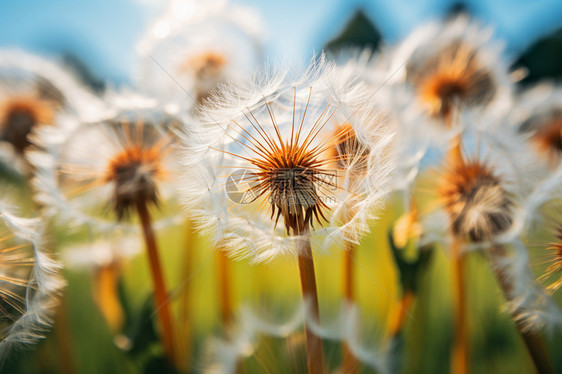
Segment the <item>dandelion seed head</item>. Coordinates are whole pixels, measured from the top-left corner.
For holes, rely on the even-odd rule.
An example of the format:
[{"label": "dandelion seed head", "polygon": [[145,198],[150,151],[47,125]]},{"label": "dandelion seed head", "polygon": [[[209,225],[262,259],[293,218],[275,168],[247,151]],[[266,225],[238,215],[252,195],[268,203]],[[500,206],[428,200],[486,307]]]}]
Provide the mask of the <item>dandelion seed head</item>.
[{"label": "dandelion seed head", "polygon": [[[109,118],[104,120],[37,132],[37,139],[42,149],[29,153],[28,157],[38,170],[34,182],[39,192],[36,198],[45,205],[49,215],[57,215],[63,223],[67,220],[76,224],[89,223],[101,231],[103,227],[110,228],[117,222],[126,223],[139,203],[152,207],[172,207],[162,203],[173,199],[176,168],[175,145],[176,139],[172,132],[181,120],[162,111],[157,105],[145,107],[146,102],[142,100],[142,106],[129,105],[127,109],[121,108]],[[53,143],[49,142],[53,132],[66,134],[59,136],[64,141]],[[168,211],[171,223],[178,215]]]},{"label": "dandelion seed head", "polygon": [[201,3],[191,4],[194,8],[189,13],[192,17],[185,18],[178,14],[171,3],[167,13],[155,23],[159,30],[166,24],[165,32],[160,32],[157,36],[153,31],[141,40],[138,46],[141,61],[137,70],[137,78],[139,85],[145,94],[158,97],[165,102],[179,102],[189,104],[194,111],[201,106],[212,91],[227,81],[236,81],[248,78],[261,59],[261,28],[259,16],[250,12],[244,12],[242,8],[225,3],[205,4]]},{"label": "dandelion seed head", "polygon": [[14,97],[6,100],[0,104],[0,124],[2,139],[10,143],[20,155],[23,155],[24,151],[31,143],[28,136],[36,126],[43,124],[53,124],[54,110],[52,103],[33,97]]},{"label": "dandelion seed head", "polygon": [[184,136],[184,162],[187,166],[184,186],[187,205],[190,212],[199,212],[202,227],[210,228],[217,236],[217,241],[235,257],[250,257],[255,261],[267,261],[278,255],[294,253],[296,237],[309,230],[313,240],[322,241],[320,247],[326,250],[341,240],[357,240],[368,228],[367,219],[373,215],[374,207],[382,203],[390,187],[389,182],[392,166],[389,149],[393,133],[392,126],[386,127],[366,100],[367,94],[358,81],[342,80],[331,67],[321,60],[300,79],[294,80],[275,73],[268,80],[259,75],[245,86],[229,85],[208,104],[208,110],[201,113],[202,129],[191,131]]},{"label": "dandelion seed head", "polygon": [[466,237],[475,242],[485,241],[500,234],[509,228],[513,222],[513,210],[514,204],[509,194],[503,186],[501,178],[495,174],[491,167],[480,161],[465,161],[459,160],[442,177],[441,184],[438,192],[450,217],[452,232],[457,236],[462,238]]},{"label": "dandelion seed head", "polygon": [[128,215],[139,204],[151,204],[158,205],[158,193],[156,180],[161,177],[164,172],[162,169],[160,149],[156,147],[145,149],[139,144],[132,144],[123,149],[120,153],[116,154],[109,162],[107,173],[104,181],[113,183],[114,187],[114,191],[112,199],[114,208],[117,214],[119,220]]},{"label": "dandelion seed head", "polygon": [[228,57],[223,53],[219,51],[204,51],[199,54],[194,54],[193,56],[189,56],[186,62],[180,66],[179,73],[187,73],[196,77],[195,91],[196,97],[196,101],[201,104],[208,97],[212,90],[218,86],[221,82],[227,79],[225,72],[228,62]]},{"label": "dandelion seed head", "polygon": [[[0,102],[10,103],[12,100],[21,102],[28,101],[28,106],[36,106],[34,111],[38,117],[48,123],[47,119],[53,119],[54,115],[62,111],[78,116],[85,120],[92,120],[104,114],[102,101],[86,88],[80,84],[78,79],[64,69],[55,62],[35,55],[16,50],[0,49]],[[51,113],[47,113],[47,105]]]},{"label": "dandelion seed head", "polygon": [[336,142],[333,148],[333,155],[336,160],[336,166],[341,169],[346,170],[351,170],[359,175],[366,172],[368,165],[369,149],[358,139],[354,129],[348,121],[342,125],[336,127],[334,134],[336,138]]},{"label": "dandelion seed head", "polygon": [[538,113],[530,117],[520,125],[519,131],[529,134],[531,142],[539,154],[548,162],[551,167],[555,167],[559,165],[562,158],[562,107],[558,109],[553,109],[544,113]]},{"label": "dandelion seed head", "polygon": [[[513,92],[513,83],[508,73],[510,63],[502,53],[503,47],[497,40],[493,39],[491,30],[463,15],[447,21],[429,23],[418,28],[387,55],[389,71],[394,72],[393,77],[389,82],[389,88],[392,92],[390,106],[397,113],[401,129],[401,136],[408,144],[404,147],[413,148],[422,154],[430,147],[446,149],[451,139],[464,130],[464,123],[458,119],[467,113],[479,113],[493,119],[492,123],[496,123],[507,114],[511,107]],[[490,123],[477,123],[484,129],[490,127]]]},{"label": "dandelion seed head", "polygon": [[482,65],[478,59],[477,50],[460,40],[455,40],[446,45],[436,52],[436,56],[428,59],[417,66],[415,59],[406,66],[406,80],[416,87],[420,100],[430,116],[436,116],[445,119],[451,115],[455,105],[465,107],[484,106],[490,102],[495,95],[496,87],[492,73],[487,67]]}]

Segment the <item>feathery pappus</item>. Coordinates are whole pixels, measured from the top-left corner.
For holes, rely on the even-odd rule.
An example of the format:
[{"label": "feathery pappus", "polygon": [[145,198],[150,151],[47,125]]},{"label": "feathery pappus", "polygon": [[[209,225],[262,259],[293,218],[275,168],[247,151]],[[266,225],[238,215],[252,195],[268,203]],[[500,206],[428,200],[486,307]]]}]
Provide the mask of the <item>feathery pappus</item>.
[{"label": "feathery pappus", "polygon": [[221,244],[235,257],[249,257],[254,261],[270,260],[278,255],[294,252],[294,238],[310,227],[312,238],[318,235],[340,239],[341,233],[357,233],[367,229],[366,218],[372,215],[374,206],[381,203],[388,191],[392,163],[388,149],[391,145],[392,129],[385,126],[363,100],[366,96],[359,82],[338,81],[331,66],[322,61],[309,67],[304,79],[289,81],[281,74],[262,81],[257,80],[245,87],[232,86],[218,95],[204,114],[205,121],[199,129],[187,130],[183,136],[185,173],[184,194],[186,205],[191,212],[198,212],[201,227],[210,227],[217,233]]}]

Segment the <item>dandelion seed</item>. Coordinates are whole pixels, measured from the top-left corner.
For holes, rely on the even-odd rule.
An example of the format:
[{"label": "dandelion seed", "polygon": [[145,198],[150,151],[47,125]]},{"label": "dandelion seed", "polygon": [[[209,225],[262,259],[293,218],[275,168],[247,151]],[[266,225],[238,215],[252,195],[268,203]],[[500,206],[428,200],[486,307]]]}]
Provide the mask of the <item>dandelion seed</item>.
[{"label": "dandelion seed", "polygon": [[[500,135],[494,132],[466,131],[447,156],[447,167],[441,174],[437,191],[439,198],[448,217],[450,233],[453,239],[451,254],[453,258],[455,287],[457,300],[457,336],[452,350],[451,371],[469,372],[468,338],[466,306],[466,248],[485,248],[492,268],[508,304],[511,307],[534,292],[534,287],[528,283],[527,268],[527,255],[518,250],[509,256],[506,246],[514,246],[526,218],[526,204],[531,195],[535,161],[528,151],[523,138],[508,130]],[[512,317],[525,338],[530,338],[520,321],[521,311],[529,307],[520,305],[512,309]],[[533,356],[538,351],[530,349],[529,353]],[[517,155],[526,155],[524,159]],[[465,156],[469,152],[473,156]]]},{"label": "dandelion seed", "polygon": [[[490,243],[507,242],[515,238],[521,231],[528,214],[532,198],[532,192],[536,187],[533,181],[540,172],[536,166],[538,160],[532,156],[529,145],[525,143],[525,138],[515,133],[506,132],[498,133],[494,131],[482,132],[477,129],[469,129],[464,125],[467,129],[462,135],[460,142],[444,156],[445,160],[430,184],[437,202],[433,207],[438,208],[446,215],[448,224],[441,228],[441,233],[434,232],[435,238],[446,238],[445,228],[456,238],[470,243],[473,248],[487,247]],[[437,220],[434,226],[427,220],[436,220],[436,216],[429,217],[426,212],[421,218],[424,234],[432,235],[429,231],[437,229],[443,223]],[[486,117],[465,117],[464,121],[487,121]]]},{"label": "dandelion seed", "polygon": [[[403,42],[395,53],[396,63],[407,62],[404,67],[404,76],[406,83],[412,87],[414,99],[418,102],[428,115],[437,119],[447,126],[451,126],[450,120],[454,112],[469,109],[491,109],[498,110],[509,102],[511,83],[508,73],[508,66],[501,54],[502,48],[490,39],[491,33],[462,15],[443,24],[431,24],[415,30],[410,38]],[[397,62],[401,57],[402,62]]]}]

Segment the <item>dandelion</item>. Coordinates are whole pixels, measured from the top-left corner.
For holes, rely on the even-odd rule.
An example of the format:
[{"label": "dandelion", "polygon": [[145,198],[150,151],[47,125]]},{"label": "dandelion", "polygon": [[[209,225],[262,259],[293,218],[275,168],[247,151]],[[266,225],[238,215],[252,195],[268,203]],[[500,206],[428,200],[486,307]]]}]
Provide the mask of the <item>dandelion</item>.
[{"label": "dandelion", "polygon": [[52,216],[57,215],[61,223],[76,225],[88,224],[100,231],[113,230],[118,222],[121,228],[132,230],[127,220],[141,203],[161,207],[164,211],[160,226],[167,224],[177,218],[170,209],[174,193],[175,167],[174,146],[175,138],[170,131],[179,124],[179,119],[157,109],[156,103],[135,98],[127,109],[121,108],[111,117],[104,120],[81,124],[72,118],[60,123],[56,128],[44,128],[37,132],[35,140],[41,149],[29,152],[28,157],[38,170],[34,181],[37,191],[36,199],[45,206],[46,212]]},{"label": "dandelion", "polygon": [[389,58],[389,70],[397,75],[392,86],[394,99],[393,103],[404,127],[403,136],[412,143],[421,142],[417,147],[431,145],[446,148],[450,142],[462,129],[459,117],[466,111],[481,112],[485,115],[500,118],[510,109],[512,86],[512,81],[509,75],[509,63],[502,54],[503,47],[492,38],[491,30],[482,27],[463,15],[444,23],[433,23],[417,29],[393,51]]},{"label": "dandelion", "polygon": [[138,76],[139,85],[147,92],[173,102],[179,98],[195,108],[201,106],[212,90],[222,83],[232,80],[236,81],[248,77],[261,59],[261,23],[258,16],[247,9],[230,5],[221,5],[214,3],[195,3],[187,15],[175,4],[171,4],[166,14],[155,22],[155,26],[139,44],[138,48],[141,59]]},{"label": "dandelion", "polygon": [[528,137],[530,143],[535,151],[547,165],[549,169],[544,171],[546,177],[552,173],[560,164],[562,157],[562,103],[561,105],[562,93],[559,87],[550,84],[544,83],[526,90],[518,97],[517,104],[514,109],[511,121],[516,126],[516,130]]},{"label": "dandelion", "polygon": [[[274,77],[266,82],[256,82],[247,87],[232,87],[221,93],[213,104],[214,110],[203,113],[205,121],[202,133],[191,131],[184,136],[186,170],[185,187],[186,207],[197,215],[201,227],[211,228],[216,234],[218,245],[235,257],[249,257],[254,261],[267,261],[281,255],[297,255],[303,294],[310,302],[312,318],[317,320],[319,315],[311,240],[324,237],[324,246],[348,240],[355,240],[367,229],[366,220],[388,191],[391,167],[390,160],[383,157],[392,137],[392,130],[381,125],[372,111],[366,110],[356,118],[348,118],[361,109],[367,109],[360,83],[337,81],[331,68],[321,62],[311,67],[303,80],[286,83],[284,77]],[[322,372],[321,340],[307,327],[307,342],[310,372]],[[361,149],[354,141],[354,136],[362,140]],[[367,141],[369,137],[379,141],[373,144]],[[364,168],[372,172],[358,172]]]},{"label": "dandelion", "polygon": [[449,216],[452,232],[455,237],[466,238],[474,242],[480,242],[488,240],[501,234],[512,226],[514,219],[514,203],[511,197],[504,187],[500,176],[496,175],[490,166],[477,160],[465,160],[461,158],[455,162],[444,175],[438,192],[442,198],[444,207]]},{"label": "dandelion", "polygon": [[[523,138],[508,131],[500,136],[491,132],[483,133],[476,131],[464,133],[460,144],[454,146],[446,158],[446,165],[438,180],[436,190],[439,202],[447,218],[449,232],[452,238],[451,251],[453,260],[457,301],[457,333],[453,351],[452,366],[453,370],[468,371],[468,333],[466,323],[465,248],[487,248],[490,261],[508,303],[520,297],[517,292],[528,292],[512,285],[513,276],[524,279],[527,258],[526,253],[518,253],[510,259],[504,246],[508,244],[514,246],[526,218],[527,201],[533,188],[531,181],[535,178],[534,160],[529,155]],[[486,121],[486,119],[476,117],[469,120]],[[517,271],[520,275],[510,274]],[[517,319],[516,312],[513,319]],[[519,262],[515,264],[508,261]]]},{"label": "dandelion", "polygon": [[0,139],[10,147],[4,147],[3,157],[5,165],[23,174],[28,174],[29,170],[24,157],[24,153],[29,147],[31,143],[29,136],[35,129],[43,125],[54,125],[57,114],[66,113],[81,117],[88,117],[92,118],[101,107],[100,102],[71,76],[54,63],[37,56],[14,50],[1,50],[0,55]]},{"label": "dandelion", "polygon": [[30,144],[28,136],[34,127],[39,124],[48,124],[53,122],[54,111],[52,106],[45,101],[31,96],[32,97],[16,97],[10,98],[3,102],[0,111],[2,115],[0,122],[2,129],[2,138],[13,146],[17,154],[23,156],[24,151]]},{"label": "dandelion", "polygon": [[0,208],[0,280],[2,284],[0,303],[0,324],[1,328],[0,357],[3,361],[14,349],[23,348],[41,339],[53,323],[52,318],[59,303],[60,294],[65,283],[59,275],[60,265],[52,259],[46,248],[45,240],[43,236],[41,222],[36,218],[21,218],[13,214],[11,206],[3,199]]},{"label": "dandelion", "polygon": [[[336,160],[335,165],[335,170],[347,170],[350,175],[350,184],[355,185],[356,180],[361,180],[368,167],[369,149],[357,139],[355,132],[350,124],[348,122],[337,127],[334,135],[336,141],[332,149],[333,154],[332,157]],[[347,241],[345,250],[343,253],[343,285],[345,301],[349,304],[353,303],[354,299],[354,279],[353,265],[355,245],[351,241]],[[358,363],[351,353],[349,348],[346,344],[344,347],[344,360],[342,370],[347,373],[355,373],[358,368]],[[353,206],[351,206],[347,214],[353,216]]]},{"label": "dandelion", "polygon": [[445,126],[452,126],[449,122],[454,112],[467,109],[498,109],[508,102],[511,88],[508,65],[502,55],[502,48],[491,39],[491,32],[472,22],[466,17],[461,16],[442,25],[430,25],[414,32],[411,38],[403,43],[402,49],[410,53],[404,68],[406,83],[410,85],[415,92],[416,100],[430,117],[443,121]]},{"label": "dandelion", "polygon": [[[155,238],[151,209],[169,203],[173,196],[175,161],[173,144],[175,139],[169,132],[180,121],[152,108],[139,106],[130,108],[105,121],[84,124],[67,137],[66,142],[52,150],[47,142],[44,147],[54,153],[36,152],[29,157],[37,164],[39,172],[34,184],[40,192],[37,198],[46,205],[48,212],[60,212],[64,219],[92,225],[103,232],[138,214],[148,253],[155,291],[155,306],[162,325],[162,341],[167,355],[173,363],[175,358],[173,328],[166,289]],[[128,224],[120,225],[128,230]]]}]

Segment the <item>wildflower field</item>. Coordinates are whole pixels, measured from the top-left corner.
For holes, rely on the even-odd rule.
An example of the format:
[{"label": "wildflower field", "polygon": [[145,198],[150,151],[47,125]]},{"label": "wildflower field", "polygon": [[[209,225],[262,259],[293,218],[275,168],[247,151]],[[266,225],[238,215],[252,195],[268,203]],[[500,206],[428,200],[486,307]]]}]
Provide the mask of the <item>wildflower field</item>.
[{"label": "wildflower field", "polygon": [[357,10],[325,40],[321,51],[309,54],[304,64],[272,58],[266,35],[268,27],[280,31],[259,13],[268,6],[248,7],[234,1],[170,0],[154,6],[144,35],[139,35],[130,81],[121,83],[93,73],[97,68],[75,57],[57,58],[18,48],[0,47],[0,373],[312,373],[495,373],[562,373],[562,139],[561,34],[553,20],[562,7],[554,6],[541,34],[517,51],[507,33],[498,32],[478,1],[447,4],[394,39],[378,31],[372,13]]}]

